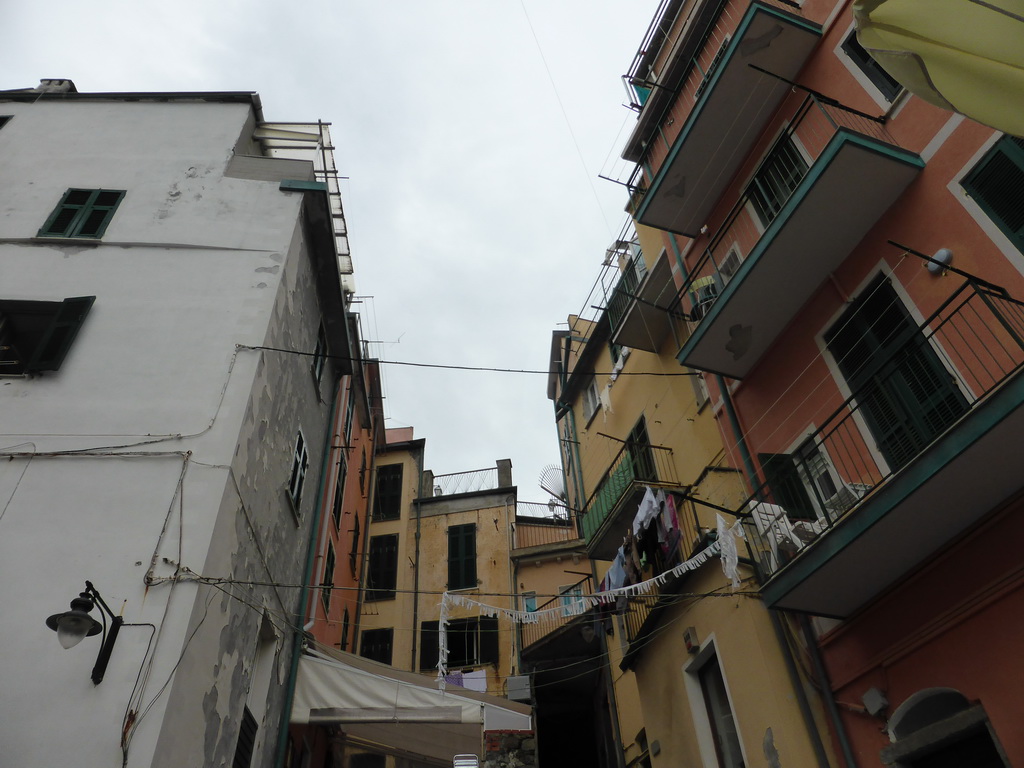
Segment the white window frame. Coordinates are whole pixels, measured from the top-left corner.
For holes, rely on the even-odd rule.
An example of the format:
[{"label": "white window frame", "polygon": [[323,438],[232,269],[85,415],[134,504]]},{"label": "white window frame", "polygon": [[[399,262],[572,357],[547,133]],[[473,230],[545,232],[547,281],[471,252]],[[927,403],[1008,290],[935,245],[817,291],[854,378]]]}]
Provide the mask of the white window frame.
[{"label": "white window frame", "polygon": [[682,667],[683,676],[694,724],[703,768],[724,768],[719,762],[714,733],[705,701],[704,691],[700,678],[700,672],[713,658],[717,658],[726,692],[727,703],[732,714],[742,759],[744,765],[753,765],[746,754],[740,726],[729,686],[729,682],[722,656],[718,651],[715,635],[711,634],[694,657]]},{"label": "white window frame", "polygon": [[588,424],[600,408],[600,396],[595,377],[591,376],[584,388],[582,392],[584,421]]},{"label": "white window frame", "polygon": [[299,429],[296,438],[293,454],[293,460],[287,488],[288,496],[295,512],[299,512],[305,479],[309,464],[309,455],[304,436],[301,429]]}]

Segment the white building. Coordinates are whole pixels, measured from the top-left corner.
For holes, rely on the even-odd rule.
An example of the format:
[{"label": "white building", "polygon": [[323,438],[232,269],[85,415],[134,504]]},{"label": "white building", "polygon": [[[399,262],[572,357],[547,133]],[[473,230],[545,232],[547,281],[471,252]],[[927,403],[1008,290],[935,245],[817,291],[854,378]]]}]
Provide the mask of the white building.
[{"label": "white building", "polygon": [[[351,271],[336,184],[321,125],[267,125],[256,93],[77,93],[71,81],[45,81],[38,89],[0,92],[0,578],[4,621],[0,628],[0,740],[6,765],[165,766],[223,766],[251,748],[251,766],[273,766],[293,672],[293,648],[305,614],[311,543],[324,477],[323,456],[337,383],[350,356],[343,272]],[[63,650],[45,620],[66,610],[88,580],[123,621],[101,683],[90,680],[103,634]],[[308,146],[310,159],[298,160],[280,146]]]}]

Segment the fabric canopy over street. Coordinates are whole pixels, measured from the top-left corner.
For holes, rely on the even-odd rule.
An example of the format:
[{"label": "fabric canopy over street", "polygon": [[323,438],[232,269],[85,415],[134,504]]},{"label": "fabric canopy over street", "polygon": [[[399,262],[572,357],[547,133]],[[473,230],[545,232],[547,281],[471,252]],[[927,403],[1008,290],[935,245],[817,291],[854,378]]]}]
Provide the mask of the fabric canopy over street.
[{"label": "fabric canopy over street", "polygon": [[292,724],[339,725],[351,741],[381,751],[450,766],[455,753],[480,754],[484,730],[532,730],[531,708],[506,699],[450,686],[444,691],[438,690],[436,682],[427,676],[401,671],[346,652],[307,652],[300,661],[291,717]]},{"label": "fabric canopy over street", "polygon": [[1017,136],[1024,136],[1024,111],[1020,108],[1024,95],[1024,0],[876,0],[861,0],[853,5],[858,41],[882,67],[912,93],[937,106],[959,112],[984,124]]}]

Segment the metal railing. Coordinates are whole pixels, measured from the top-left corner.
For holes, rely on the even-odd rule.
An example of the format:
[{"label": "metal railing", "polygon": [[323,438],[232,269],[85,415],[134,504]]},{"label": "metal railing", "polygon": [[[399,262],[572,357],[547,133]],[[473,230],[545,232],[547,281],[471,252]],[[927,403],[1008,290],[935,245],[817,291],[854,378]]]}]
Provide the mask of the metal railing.
[{"label": "metal railing", "polygon": [[873,491],[955,425],[1024,364],[1024,303],[1013,299],[1000,287],[968,279],[883,360],[872,360],[874,374],[826,418],[796,453],[790,456],[791,471],[779,473],[757,488],[742,508],[748,545],[763,580],[767,580],[867,499]]},{"label": "metal railing", "polygon": [[688,274],[676,296],[688,318],[697,324],[701,321],[742,262],[752,251],[834,137],[841,131],[868,137],[896,147],[896,142],[879,122],[860,113],[827,101],[809,92],[802,99],[789,126],[752,175],[752,181],[728,214]]},{"label": "metal railing", "polygon": [[473,492],[498,488],[498,467],[492,467],[483,469],[438,475],[433,475],[433,486],[427,493],[434,496]]},{"label": "metal railing", "polygon": [[643,260],[642,253],[638,250],[629,261],[608,298],[607,310],[612,330],[617,329],[628,312],[631,305],[635,300],[637,290],[647,273],[646,266]]},{"label": "metal railing", "polygon": [[580,525],[583,536],[590,542],[607,518],[614,513],[623,497],[641,483],[678,483],[675,464],[672,459],[672,450],[668,447],[626,442],[602,476],[595,489],[586,502]]},{"label": "metal railing", "polygon": [[[638,85],[645,88],[666,90],[675,94],[665,105],[664,100],[646,99],[642,109],[650,109],[658,102],[663,103],[651,125],[662,129],[657,135],[660,140],[650,140],[639,166],[659,167],[670,149],[678,131],[682,129],[686,120],[705,92],[721,59],[720,51],[729,44],[753,3],[749,0],[717,0],[721,6],[708,28],[696,22],[706,3],[693,3],[686,19],[672,21],[676,38],[661,44],[686,53],[694,51],[678,82],[645,81],[645,74],[638,69],[644,58],[638,53],[625,80],[634,89]],[[756,5],[780,9],[793,16],[801,17],[802,13],[799,5],[791,0],[757,0]],[[659,71],[670,69],[668,60],[660,57]],[[682,45],[679,37],[701,35]]]},{"label": "metal railing", "polygon": [[[679,524],[679,537],[670,540],[666,551],[653,547],[647,558],[647,567],[641,575],[642,580],[652,579],[671,569],[694,554],[695,550],[703,539],[694,502],[685,500],[676,506],[676,512]],[[623,617],[627,643],[633,643],[640,635],[641,629],[653,609],[665,595],[672,594],[674,584],[668,581],[664,586],[655,588],[648,594],[628,597]]]},{"label": "metal railing", "polygon": [[[524,515],[522,509],[528,503],[518,502],[517,507],[517,516],[513,536],[513,549],[519,549],[540,546],[566,543],[581,540],[574,519],[568,516],[568,510],[562,507],[566,512],[565,516],[544,517],[528,514]],[[547,505],[538,504],[529,506],[541,507],[547,512]]]},{"label": "metal railing", "polygon": [[[519,624],[520,634],[520,648],[524,651],[530,646],[541,640],[557,630],[573,622],[588,621],[592,619],[592,610],[576,615],[571,615],[548,619],[534,623]],[[579,600],[579,595],[589,595],[595,592],[594,582],[591,577],[587,577],[567,588],[566,592],[536,607],[538,612],[564,605],[570,605]]]}]

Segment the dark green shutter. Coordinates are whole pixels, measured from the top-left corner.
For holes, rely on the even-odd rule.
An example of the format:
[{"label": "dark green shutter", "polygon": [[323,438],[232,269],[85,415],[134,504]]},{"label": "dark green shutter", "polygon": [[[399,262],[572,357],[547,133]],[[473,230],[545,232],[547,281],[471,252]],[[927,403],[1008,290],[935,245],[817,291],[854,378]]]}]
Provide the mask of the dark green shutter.
[{"label": "dark green shutter", "polygon": [[59,369],[81,326],[95,301],[95,296],[66,298],[55,313],[50,324],[35,347],[26,365],[26,371],[55,371]]},{"label": "dark green shutter", "polygon": [[1024,139],[1006,136],[995,145],[962,182],[965,190],[1020,250],[1024,250]]},{"label": "dark green shutter", "polygon": [[371,537],[370,542],[368,585],[368,589],[366,597],[368,601],[394,598],[396,585],[398,536],[394,535]]},{"label": "dark green shutter", "polygon": [[401,512],[402,480],[403,476],[403,465],[399,464],[380,466],[377,471],[377,475],[373,517],[374,520],[384,520],[399,519]]},{"label": "dark green shutter", "polygon": [[427,671],[437,667],[439,655],[439,621],[429,621],[421,623],[420,650],[420,671]]},{"label": "dark green shutter", "polygon": [[449,566],[448,585],[449,589],[463,589],[477,586],[476,559],[476,528],[475,523],[448,527],[449,545]]},{"label": "dark green shutter", "polygon": [[38,233],[39,236],[60,237],[79,237],[98,238],[102,236],[125,192],[117,190],[95,190],[69,189]]},{"label": "dark green shutter", "polygon": [[250,768],[258,729],[258,724],[248,707],[244,705],[236,747],[232,764],[232,768]]},{"label": "dark green shutter", "polygon": [[497,617],[480,617],[479,621],[480,643],[480,663],[498,664],[499,660],[499,625]]},{"label": "dark green shutter", "polygon": [[893,471],[905,465],[967,410],[967,401],[925,337],[918,329],[887,278],[880,275],[869,285],[825,336],[826,343],[848,383],[882,454]]},{"label": "dark green shutter", "polygon": [[789,518],[796,520],[816,520],[816,513],[791,455],[787,454],[759,454],[758,457],[765,475],[771,494],[769,501],[784,508]]}]

